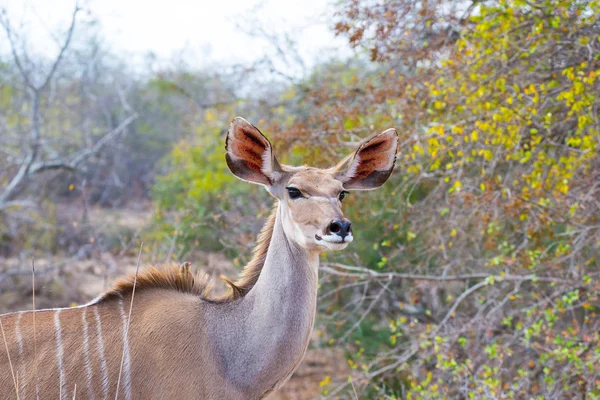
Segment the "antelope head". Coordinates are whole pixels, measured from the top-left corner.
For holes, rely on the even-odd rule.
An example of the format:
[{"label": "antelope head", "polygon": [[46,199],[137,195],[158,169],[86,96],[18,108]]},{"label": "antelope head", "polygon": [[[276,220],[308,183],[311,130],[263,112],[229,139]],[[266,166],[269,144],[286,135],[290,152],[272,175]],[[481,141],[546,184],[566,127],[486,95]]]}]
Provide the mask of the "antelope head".
[{"label": "antelope head", "polygon": [[343,214],[341,207],[345,195],[351,190],[370,190],[381,186],[389,177],[394,167],[398,142],[398,138],[395,129],[389,129],[364,141],[357,150],[329,169],[314,168],[305,166],[295,167],[280,164],[274,154],[271,143],[256,127],[240,117],[236,117],[232,122],[227,136],[226,149],[227,164],[234,175],[243,180],[264,186],[272,196],[278,199],[281,209],[282,222],[286,236],[298,245],[308,250],[343,250],[354,238],[351,223]]}]

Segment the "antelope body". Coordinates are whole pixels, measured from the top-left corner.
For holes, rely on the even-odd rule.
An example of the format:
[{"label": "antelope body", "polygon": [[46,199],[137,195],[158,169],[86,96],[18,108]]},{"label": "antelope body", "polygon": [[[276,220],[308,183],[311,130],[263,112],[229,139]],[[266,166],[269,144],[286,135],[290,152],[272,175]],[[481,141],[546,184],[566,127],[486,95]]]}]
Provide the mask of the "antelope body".
[{"label": "antelope body", "polygon": [[[385,182],[393,170],[397,148],[397,133],[391,129],[368,139],[352,154],[330,169],[321,169],[280,165],[273,153],[270,142],[252,125],[240,117],[233,120],[227,136],[226,161],[232,172],[241,179],[263,185],[276,199],[276,205],[261,234],[252,259],[236,283],[228,282],[232,289],[229,295],[218,298],[209,296],[210,284],[202,273],[194,275],[187,269],[150,267],[140,272],[135,283],[133,276],[118,281],[113,288],[87,305],[70,308],[19,312],[0,316],[6,351],[0,350],[0,393],[3,398],[36,399],[106,398],[137,399],[261,399],[286,381],[301,362],[308,345],[316,310],[319,255],[320,251],[344,249],[353,238],[350,222],[341,213],[341,200],[347,190],[363,190],[376,188]],[[133,296],[131,319],[128,314]]]}]

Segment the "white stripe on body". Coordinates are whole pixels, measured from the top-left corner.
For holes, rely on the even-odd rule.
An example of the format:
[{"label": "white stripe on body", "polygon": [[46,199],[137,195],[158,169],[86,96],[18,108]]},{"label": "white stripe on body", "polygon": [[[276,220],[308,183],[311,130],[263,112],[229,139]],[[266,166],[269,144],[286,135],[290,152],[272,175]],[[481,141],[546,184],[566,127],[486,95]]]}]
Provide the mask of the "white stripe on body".
[{"label": "white stripe on body", "polygon": [[103,391],[103,398],[108,398],[109,383],[108,376],[107,365],[105,355],[102,333],[102,327],[100,315],[97,306],[94,307],[94,311],[96,322],[97,346],[99,355],[100,363],[100,368],[102,375],[101,379]]},{"label": "white stripe on body", "polygon": [[87,320],[87,308],[83,308],[82,311],[83,335],[83,352],[86,374],[88,390],[89,395],[89,399],[94,399],[94,394],[92,382],[93,373],[90,361],[89,345],[89,341],[88,336],[89,336]]},{"label": "white stripe on body", "polygon": [[130,365],[129,353],[128,332],[128,319],[124,309],[123,302],[120,298],[119,303],[120,312],[122,320],[122,329],[123,351],[123,372],[124,374],[123,381],[124,379],[123,386],[125,393],[125,400],[131,400],[131,388]]},{"label": "white stripe on body", "polygon": [[54,323],[56,332],[57,352],[57,359],[59,374],[59,399],[63,400],[63,390],[65,386],[64,368],[63,361],[63,352],[62,335],[60,321],[60,314],[62,310],[56,310],[54,316]]}]

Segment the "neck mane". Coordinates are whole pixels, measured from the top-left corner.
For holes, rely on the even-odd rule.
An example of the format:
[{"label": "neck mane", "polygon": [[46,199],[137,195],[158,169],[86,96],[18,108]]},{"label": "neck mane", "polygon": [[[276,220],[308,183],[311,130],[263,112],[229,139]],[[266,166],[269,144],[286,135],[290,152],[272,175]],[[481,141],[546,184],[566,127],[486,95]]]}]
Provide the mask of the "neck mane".
[{"label": "neck mane", "polygon": [[98,297],[93,303],[98,303],[115,298],[122,298],[132,293],[135,287],[136,292],[155,289],[172,290],[197,295],[208,301],[221,303],[230,302],[245,296],[254,287],[263,269],[272,237],[278,208],[278,202],[276,202],[259,235],[251,259],[242,272],[234,282],[223,276],[220,277],[228,284],[231,289],[227,294],[219,297],[211,296],[210,292],[213,285],[211,280],[205,272],[201,271],[194,273],[190,272],[189,263],[185,263],[180,266],[149,266],[139,271],[137,278],[132,274],[116,281],[113,287]]},{"label": "neck mane", "polygon": [[269,247],[272,237],[277,214],[278,204],[278,200],[274,206],[261,231],[258,237],[256,244],[254,248],[252,257],[248,264],[244,267],[243,271],[235,282],[233,282],[223,276],[221,278],[231,287],[232,292],[225,296],[232,300],[245,296],[255,285],[259,277],[265,263]]}]

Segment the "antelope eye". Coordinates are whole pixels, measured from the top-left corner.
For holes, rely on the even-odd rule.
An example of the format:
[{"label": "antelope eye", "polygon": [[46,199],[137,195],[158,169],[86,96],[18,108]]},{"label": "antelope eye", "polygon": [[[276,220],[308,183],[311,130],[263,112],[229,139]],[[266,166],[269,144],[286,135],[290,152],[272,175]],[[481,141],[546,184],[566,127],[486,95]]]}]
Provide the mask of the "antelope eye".
[{"label": "antelope eye", "polygon": [[339,195],[339,200],[342,201],[348,193],[347,191],[342,191]]},{"label": "antelope eye", "polygon": [[303,197],[304,197],[299,189],[292,187],[288,187],[286,188],[288,191],[289,196],[293,201],[293,199],[297,199]]}]

